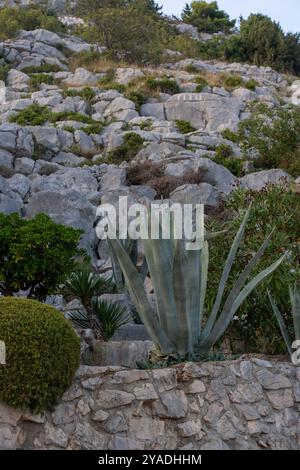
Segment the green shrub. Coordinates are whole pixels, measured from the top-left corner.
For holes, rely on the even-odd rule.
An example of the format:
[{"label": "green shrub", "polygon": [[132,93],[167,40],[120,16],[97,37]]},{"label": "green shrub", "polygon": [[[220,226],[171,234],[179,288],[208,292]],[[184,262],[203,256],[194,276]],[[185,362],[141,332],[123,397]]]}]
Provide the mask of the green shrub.
[{"label": "green shrub", "polygon": [[31,74],[30,77],[30,81],[29,83],[31,87],[33,90],[37,90],[39,89],[41,84],[43,83],[49,85],[53,85],[54,81],[54,79],[53,75],[44,73],[40,73],[38,74]]},{"label": "green shrub", "polygon": [[20,111],[15,115],[10,117],[10,122],[14,122],[22,126],[36,126],[43,125],[50,117],[50,111],[47,107],[39,105],[35,103],[31,105]]},{"label": "green shrub", "polygon": [[80,122],[91,125],[98,124],[94,119],[87,115],[76,112],[70,111],[63,111],[59,112],[50,112],[48,119],[51,123],[55,123],[61,121],[66,121],[70,120],[73,121]]},{"label": "green shrub", "polygon": [[6,82],[7,77],[9,70],[10,72],[11,66],[7,64],[6,64],[4,65],[0,65],[0,80]]},{"label": "green shrub", "polygon": [[54,223],[46,214],[40,214],[32,219],[22,219],[16,214],[8,215],[0,214],[0,292],[4,295],[13,295],[21,290],[28,291],[28,297],[44,300],[46,296],[55,293],[58,286],[74,268],[75,257],[84,253],[78,249],[78,245],[82,231]]},{"label": "green shrub", "polygon": [[30,75],[31,74],[53,73],[59,72],[61,70],[59,66],[57,64],[53,64],[45,63],[38,66],[30,66],[22,68],[22,72]]},{"label": "green shrub", "polygon": [[121,59],[131,63],[159,65],[162,55],[169,25],[158,12],[150,11],[144,8],[145,2],[138,1],[130,2],[120,2],[108,2],[108,4],[101,2],[93,2],[88,8],[82,9],[83,18],[87,20],[89,26],[82,29],[82,33],[89,42],[98,42],[104,45],[107,49],[106,54],[113,59]]},{"label": "green shrub", "polygon": [[0,366],[0,402],[22,409],[29,409],[36,413],[40,413],[46,410],[51,410],[63,394],[71,385],[76,371],[79,366],[80,348],[80,341],[69,323],[62,314],[52,307],[40,303],[36,301],[24,299],[7,297],[0,299],[0,340],[4,341],[6,348],[6,366]]},{"label": "green shrub", "polygon": [[176,126],[180,133],[185,134],[187,134],[196,131],[196,129],[192,126],[190,122],[183,120],[176,120],[175,122]]},{"label": "green shrub", "polygon": [[243,161],[237,158],[233,157],[224,157],[220,155],[218,155],[214,158],[214,162],[223,166],[229,170],[232,174],[238,177],[241,177],[245,175],[244,166]]},{"label": "green shrub", "polygon": [[265,104],[259,104],[254,106],[252,116],[239,124],[239,143],[247,159],[255,157],[254,163],[257,168],[264,168],[268,169],[275,168],[280,168],[285,170],[297,177],[300,173],[300,149],[299,144],[300,122],[300,108],[292,106],[278,107],[271,108]]},{"label": "green shrub", "polygon": [[164,77],[162,78],[149,77],[146,82],[146,86],[153,92],[168,93],[172,95],[180,92],[180,88],[175,80]]},{"label": "green shrub", "polygon": [[231,91],[235,89],[244,85],[244,81],[243,80],[240,76],[236,75],[230,75],[224,79],[224,87],[227,91]]},{"label": "green shrub", "polygon": [[238,134],[234,132],[229,129],[224,129],[226,130],[222,131],[222,136],[225,140],[226,139],[235,143],[238,143],[239,139],[239,135]]},{"label": "green shrub", "polygon": [[221,31],[225,33],[229,33],[231,29],[235,27],[236,20],[230,20],[229,15],[224,11],[219,9],[218,5],[216,1],[209,2],[203,1],[192,1],[191,5],[187,4],[186,5],[183,11],[182,16],[183,21],[192,25],[198,28],[199,32],[216,33]]},{"label": "green shrub", "polygon": [[249,79],[251,80],[247,81],[245,85],[246,89],[250,90],[251,91],[255,91],[256,87],[260,85],[259,84],[255,79]]},{"label": "green shrub", "polygon": [[136,110],[139,111],[140,111],[141,106],[147,102],[147,97],[142,93],[138,91],[130,91],[125,94],[125,96],[126,98],[134,102],[136,106]]},{"label": "green shrub", "polygon": [[107,90],[115,90],[119,92],[120,93],[125,93],[126,89],[126,85],[120,84],[114,81],[115,76],[115,72],[114,70],[110,70],[107,74],[106,76],[99,80],[99,85],[102,89]]},{"label": "green shrub", "polygon": [[37,6],[27,6],[29,7],[3,8],[0,9],[0,39],[3,40],[14,37],[18,32],[20,30],[32,30],[40,28],[58,32],[64,32],[65,28],[63,25],[54,14],[43,10]]},{"label": "green shrub", "polygon": [[129,161],[133,159],[142,148],[144,143],[144,139],[134,132],[130,132],[124,136],[124,140],[123,144],[119,147],[113,150],[109,153],[107,158],[107,162],[118,164],[122,163],[124,161]]},{"label": "green shrub", "polygon": [[71,111],[53,112],[46,106],[41,106],[35,103],[31,105],[20,111],[15,115],[10,118],[10,122],[15,122],[20,125],[25,126],[36,126],[45,124],[47,121],[54,124],[60,121],[70,121],[68,120],[79,122],[93,126],[97,129],[97,134],[100,127],[102,128],[103,124],[96,121],[91,117],[87,115]]},{"label": "green shrub", "polygon": [[290,255],[272,276],[254,291],[240,309],[235,323],[235,327],[231,329],[231,334],[244,341],[247,351],[263,354],[285,353],[285,347],[267,295],[268,288],[278,303],[279,309],[285,313],[285,320],[292,329],[289,295],[287,285],[293,285],[300,277],[300,241],[299,237],[300,229],[300,195],[291,190],[287,191],[282,188],[270,187],[258,193],[240,189],[234,192],[225,203],[227,222],[222,216],[222,221],[215,220],[207,227],[208,231],[227,229],[227,235],[213,240],[210,252],[210,262],[208,302],[208,310],[213,303],[218,281],[227,252],[243,216],[243,211],[253,202],[248,228],[238,256],[230,280],[229,288],[237,277],[239,270],[258,248],[269,233],[275,229],[261,265],[263,269],[274,261],[286,250],[290,250]]},{"label": "green shrub", "polygon": [[96,93],[93,89],[89,87],[86,87],[82,89],[68,89],[64,90],[64,97],[76,97],[78,96],[85,100],[85,101],[90,102],[93,100],[96,95]]},{"label": "green shrub", "polygon": [[201,93],[206,86],[208,86],[208,83],[206,79],[200,75],[196,77],[195,77],[194,81],[197,85],[196,90],[194,90],[198,93]]}]

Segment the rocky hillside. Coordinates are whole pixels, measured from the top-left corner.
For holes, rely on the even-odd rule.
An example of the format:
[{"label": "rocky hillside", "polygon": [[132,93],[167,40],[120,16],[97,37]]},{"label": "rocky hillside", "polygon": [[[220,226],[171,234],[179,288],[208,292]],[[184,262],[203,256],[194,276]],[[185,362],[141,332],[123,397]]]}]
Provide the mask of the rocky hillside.
[{"label": "rocky hillside", "polygon": [[[184,201],[188,197],[191,201],[205,204],[208,211],[217,211],[223,198],[238,187],[260,190],[267,184],[286,184],[294,179],[283,169],[255,170],[252,161],[230,137],[238,129],[239,123],[251,116],[251,107],[254,102],[264,103],[272,107],[284,106],[287,102],[300,106],[300,81],[295,81],[291,87],[284,77],[270,68],[190,59],[175,60],[171,51],[161,67],[153,69],[116,64],[114,69],[105,62],[101,65],[101,46],[93,46],[72,35],[61,35],[42,29],[31,31],[21,31],[17,38],[3,41],[0,45],[1,61],[7,72],[6,81],[0,84],[0,210],[5,213],[17,212],[28,218],[42,212],[49,214],[56,222],[84,229],[83,244],[99,266],[105,262],[105,256],[95,239],[93,227],[97,205],[104,202],[116,202],[119,195],[128,195],[131,201],[138,201],[145,197],[152,199],[163,197],[176,201]],[[97,73],[92,72],[81,66],[76,66],[75,53],[89,54],[98,51]],[[219,162],[228,153],[232,168],[238,167],[240,171],[234,174]]]}]

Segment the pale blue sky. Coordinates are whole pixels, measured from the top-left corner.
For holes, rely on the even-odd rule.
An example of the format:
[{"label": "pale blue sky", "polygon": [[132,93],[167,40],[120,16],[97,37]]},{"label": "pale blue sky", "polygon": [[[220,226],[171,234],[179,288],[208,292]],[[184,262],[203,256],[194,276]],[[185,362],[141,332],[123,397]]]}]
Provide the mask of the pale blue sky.
[{"label": "pale blue sky", "polygon": [[[285,31],[300,32],[300,0],[218,0],[219,8],[225,10],[233,18],[237,18],[241,15],[246,18],[251,13],[261,13],[266,14],[275,20],[280,22]],[[187,0],[155,0],[161,5],[163,5],[165,13],[179,16]]]}]

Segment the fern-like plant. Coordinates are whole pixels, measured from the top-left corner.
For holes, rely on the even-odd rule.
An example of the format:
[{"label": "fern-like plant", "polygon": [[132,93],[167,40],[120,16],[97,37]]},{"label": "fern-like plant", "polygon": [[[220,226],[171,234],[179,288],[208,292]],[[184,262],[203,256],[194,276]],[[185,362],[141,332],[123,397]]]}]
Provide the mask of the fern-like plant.
[{"label": "fern-like plant", "polygon": [[293,319],[294,329],[294,338],[292,342],[286,325],[282,315],[278,308],[276,303],[269,291],[269,297],[274,313],[276,317],[283,337],[287,347],[287,349],[291,357],[293,356],[293,341],[300,341],[300,293],[296,285],[294,287],[289,289],[290,293],[291,307]]},{"label": "fern-like plant", "polygon": [[[131,320],[125,308],[115,303],[111,303],[104,300],[98,300],[93,301],[93,312],[96,318],[99,329],[99,332],[102,340],[107,341],[111,338],[120,327],[126,324]],[[74,325],[82,329],[90,329],[90,321],[86,312],[79,311],[68,312],[68,317]]]},{"label": "fern-like plant", "polygon": [[67,297],[76,298],[80,299],[85,309],[85,312],[73,312],[69,314],[69,318],[79,327],[92,329],[96,338],[101,340],[101,328],[97,316],[94,311],[93,305],[94,305],[93,299],[102,295],[113,291],[114,287],[112,281],[103,278],[87,269],[83,269],[71,273],[71,274],[65,283],[63,290],[63,294]]}]

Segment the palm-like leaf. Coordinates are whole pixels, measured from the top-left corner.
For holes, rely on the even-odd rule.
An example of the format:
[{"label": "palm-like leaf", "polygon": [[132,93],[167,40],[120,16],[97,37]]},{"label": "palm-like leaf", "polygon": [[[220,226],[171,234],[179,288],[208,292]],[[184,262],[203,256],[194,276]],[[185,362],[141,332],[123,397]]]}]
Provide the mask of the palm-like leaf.
[{"label": "palm-like leaf", "polygon": [[90,327],[90,323],[87,315],[85,312],[77,311],[69,311],[71,312],[67,312],[67,317],[76,327],[84,329],[89,329]]},{"label": "palm-like leaf", "polygon": [[93,301],[93,310],[97,318],[98,318],[101,330],[101,334],[104,340],[109,340],[119,328],[126,324],[130,321],[130,317],[127,313],[127,309],[115,303],[110,303],[104,300],[97,300]]},{"label": "palm-like leaf", "polygon": [[76,272],[71,273],[69,277],[65,283],[64,289],[64,293],[67,295],[77,297],[81,299],[82,303],[86,306],[87,303],[90,303],[93,297],[100,296],[105,293],[112,291],[113,285],[111,281],[103,278],[96,274],[90,271],[86,270],[74,271]]}]

